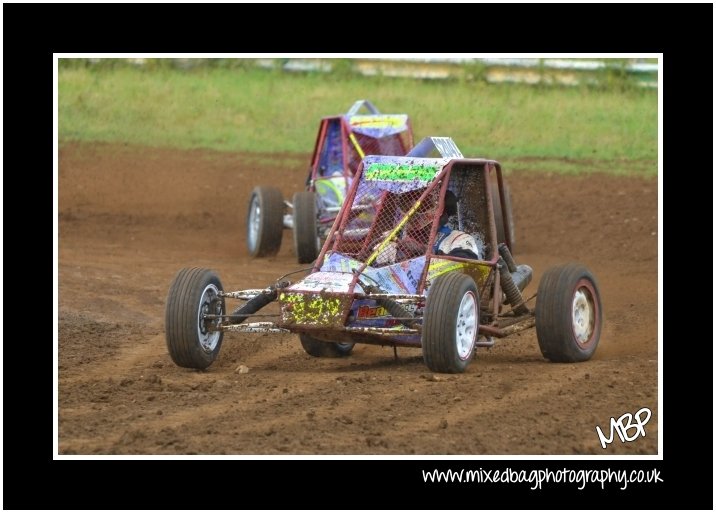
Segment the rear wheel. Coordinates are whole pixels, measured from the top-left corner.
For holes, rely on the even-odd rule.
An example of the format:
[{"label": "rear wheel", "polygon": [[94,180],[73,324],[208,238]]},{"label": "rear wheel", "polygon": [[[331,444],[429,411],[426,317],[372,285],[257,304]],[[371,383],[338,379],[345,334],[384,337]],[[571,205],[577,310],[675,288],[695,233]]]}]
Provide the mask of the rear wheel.
[{"label": "rear wheel", "polygon": [[492,190],[493,208],[497,234],[498,243],[506,243],[509,247],[511,252],[515,253],[514,224],[512,212],[510,188],[507,184],[503,182],[504,186],[505,203],[507,214],[507,231],[505,231],[505,225],[500,202],[499,188],[497,183],[493,182],[491,186]]},{"label": "rear wheel", "polygon": [[424,361],[431,371],[443,373],[462,373],[473,357],[479,328],[479,303],[477,287],[471,276],[456,272],[450,272],[436,278],[430,287],[426,304],[423,322],[422,347]]},{"label": "rear wheel", "polygon": [[225,300],[218,295],[223,288],[217,275],[209,269],[197,268],[185,269],[178,272],[171,285],[167,300],[165,314],[165,335],[167,347],[172,360],[179,366],[196,369],[204,369],[211,365],[218,355],[223,338],[223,332],[213,330],[218,324],[218,319],[205,319],[206,314],[223,315],[225,311]]},{"label": "rear wheel", "polygon": [[294,227],[293,226],[294,244],[295,252],[299,263],[312,263],[317,257],[320,249],[319,240],[317,229],[317,219],[316,196],[314,192],[308,191],[302,191],[294,194],[293,199]]},{"label": "rear wheel", "polygon": [[310,355],[316,357],[338,358],[349,356],[354,347],[355,343],[350,343],[328,342],[317,339],[305,333],[301,333],[299,336],[303,349]]},{"label": "rear wheel", "polygon": [[279,251],[283,234],[283,224],[284,204],[281,191],[273,187],[257,186],[252,192],[249,203],[247,219],[247,245],[249,253],[252,257],[257,257],[274,255]]},{"label": "rear wheel", "polygon": [[542,355],[554,362],[576,362],[588,360],[593,354],[599,342],[603,319],[599,289],[593,276],[587,268],[578,264],[567,264],[549,269],[542,277],[538,289],[535,310],[536,333]]}]

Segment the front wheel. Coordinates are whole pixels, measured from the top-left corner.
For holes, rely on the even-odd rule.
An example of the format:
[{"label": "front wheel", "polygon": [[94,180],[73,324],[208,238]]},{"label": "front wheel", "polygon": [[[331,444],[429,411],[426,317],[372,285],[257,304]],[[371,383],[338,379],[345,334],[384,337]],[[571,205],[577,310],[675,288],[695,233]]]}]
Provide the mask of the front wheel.
[{"label": "front wheel", "polygon": [[457,272],[450,272],[436,278],[430,287],[427,299],[423,321],[422,343],[423,357],[426,364],[431,371],[443,373],[463,373],[473,357],[479,326],[479,297],[476,284],[470,276]]},{"label": "front wheel", "polygon": [[294,194],[293,199],[294,224],[293,228],[294,242],[294,247],[298,263],[311,263],[318,257],[319,251],[319,238],[317,232],[317,219],[316,196],[314,192],[308,191],[302,191]]},{"label": "front wheel", "polygon": [[301,344],[306,353],[312,356],[317,357],[339,358],[349,356],[354,348],[355,343],[350,343],[328,342],[319,340],[305,333],[301,333],[299,336]]},{"label": "front wheel", "polygon": [[215,331],[220,321],[216,318],[205,318],[209,315],[222,316],[225,311],[225,300],[218,295],[223,288],[218,276],[212,270],[200,268],[185,268],[178,273],[171,284],[167,300],[165,314],[165,333],[167,348],[172,359],[178,366],[196,369],[204,369],[211,365],[218,355],[223,337],[223,332]]},{"label": "front wheel", "polygon": [[253,190],[250,198],[247,219],[247,247],[251,257],[269,256],[274,255],[279,251],[283,234],[283,226],[284,204],[281,191],[274,187],[257,186]]},{"label": "front wheel", "polygon": [[542,277],[539,284],[535,309],[535,319],[538,342],[543,356],[554,362],[578,362],[588,360],[596,350],[600,337],[603,318],[599,291],[595,278],[587,268],[578,264],[567,264],[549,269]]}]

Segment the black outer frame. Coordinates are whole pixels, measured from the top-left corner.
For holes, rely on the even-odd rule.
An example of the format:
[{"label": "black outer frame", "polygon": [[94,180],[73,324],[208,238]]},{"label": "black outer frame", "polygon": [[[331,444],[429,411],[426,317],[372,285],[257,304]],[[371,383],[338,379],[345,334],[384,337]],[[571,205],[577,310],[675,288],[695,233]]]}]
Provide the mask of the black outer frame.
[{"label": "black outer frame", "polygon": [[[700,335],[700,354],[666,342],[676,320],[673,316],[664,316],[664,383],[664,460],[539,460],[401,460],[263,461],[52,461],[52,353],[47,342],[45,316],[18,341],[9,313],[18,306],[7,297],[4,352],[3,509],[374,509],[663,509],[673,504],[681,509],[713,509],[712,474],[701,470],[708,443],[713,370],[702,349],[711,345]],[[275,38],[241,36],[245,5],[210,5],[136,6],[112,4],[36,5],[4,4],[4,101],[8,121],[5,125],[6,191],[17,191],[16,170],[28,167],[27,156],[33,155],[35,175],[44,176],[52,164],[52,52],[256,52],[285,50]],[[414,52],[663,52],[664,133],[664,192],[677,193],[683,183],[693,204],[704,187],[693,187],[691,180],[677,180],[682,157],[697,148],[712,148],[711,133],[694,129],[694,112],[700,112],[713,87],[707,75],[692,72],[712,59],[712,6],[655,4],[531,5],[440,6],[455,16],[473,20],[476,8],[481,20],[506,20],[501,37],[476,37],[472,31],[443,38],[417,38],[409,45]],[[626,490],[554,486],[537,491],[518,485],[424,484],[420,470],[464,468],[494,469],[646,469],[659,468],[663,482],[655,486],[633,485]],[[291,52],[390,51],[383,37],[357,47],[356,38],[325,39],[325,32],[318,31],[317,14],[348,18],[353,7],[284,5],[282,18],[271,17],[272,5],[263,11],[271,33],[295,34]],[[5,269],[45,270],[45,287],[52,277],[42,263],[28,264],[28,255],[47,255],[45,228],[28,232],[26,223],[4,224],[15,251],[5,252]],[[665,201],[662,208],[670,205],[668,226],[687,226],[694,214]],[[26,290],[25,273],[6,272],[7,290]],[[169,17],[192,20],[192,32],[176,31]],[[34,187],[42,199],[35,204],[50,209],[49,185]],[[9,220],[24,206],[8,200],[3,207]],[[695,411],[683,408],[683,398],[699,391]],[[675,290],[675,272],[663,276],[664,291]],[[190,486],[197,476],[211,476],[210,484],[198,489]],[[533,23],[536,19],[576,21],[554,25]],[[665,300],[677,294],[663,294],[665,315],[676,308]],[[689,298],[701,305],[698,288],[690,287]],[[677,137],[686,132],[689,140],[680,145]],[[437,7],[418,5],[414,9],[420,12]],[[306,14],[309,24],[293,22]],[[17,355],[17,341],[26,349]],[[689,221],[673,218],[688,213]],[[689,379],[678,379],[688,369]],[[665,249],[669,239],[661,232]],[[698,169],[698,179],[708,176]]]}]

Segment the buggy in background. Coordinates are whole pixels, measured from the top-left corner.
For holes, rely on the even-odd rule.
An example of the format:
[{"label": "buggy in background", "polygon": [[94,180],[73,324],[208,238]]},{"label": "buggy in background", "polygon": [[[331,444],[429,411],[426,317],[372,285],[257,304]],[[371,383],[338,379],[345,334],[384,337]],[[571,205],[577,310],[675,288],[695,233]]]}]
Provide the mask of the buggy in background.
[{"label": "buggy in background", "polygon": [[295,255],[299,263],[310,263],[316,259],[322,243],[344,201],[346,192],[363,158],[367,155],[405,155],[413,146],[413,135],[409,117],[405,114],[382,114],[369,100],[357,100],[344,115],[325,117],[321,120],[306,182],[306,190],[294,193],[291,203],[284,200],[280,190],[273,186],[258,186],[253,189],[249,202],[247,221],[247,248],[252,257],[276,255],[280,248],[284,228],[293,230]]}]

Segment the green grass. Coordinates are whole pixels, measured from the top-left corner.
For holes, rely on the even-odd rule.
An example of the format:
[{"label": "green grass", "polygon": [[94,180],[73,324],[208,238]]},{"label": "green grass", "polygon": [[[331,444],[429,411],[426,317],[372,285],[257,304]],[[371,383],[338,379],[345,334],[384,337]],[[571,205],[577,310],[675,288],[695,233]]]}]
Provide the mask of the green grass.
[{"label": "green grass", "polygon": [[59,142],[74,141],[123,142],[153,146],[249,152],[295,152],[304,154],[312,152],[320,117],[344,113],[356,99],[368,98],[385,113],[408,113],[412,119],[416,142],[426,135],[451,136],[466,156],[497,158],[509,171],[511,161],[535,170],[567,172],[603,171],[613,173],[657,175],[657,92],[652,90],[608,91],[585,88],[538,87],[522,85],[498,85],[464,81],[433,81],[319,74],[294,74],[250,68],[203,68],[187,70],[159,67],[150,70],[122,66],[91,69],[85,67],[59,66]]}]

